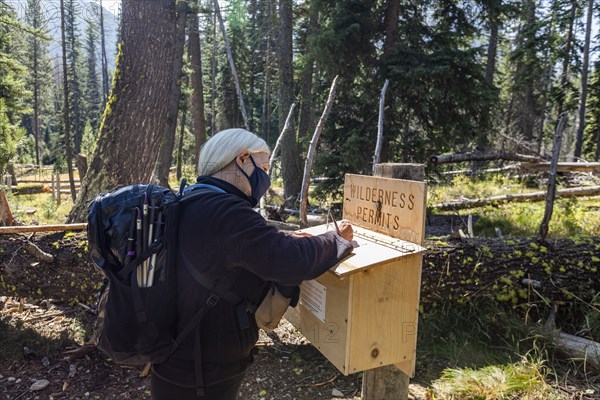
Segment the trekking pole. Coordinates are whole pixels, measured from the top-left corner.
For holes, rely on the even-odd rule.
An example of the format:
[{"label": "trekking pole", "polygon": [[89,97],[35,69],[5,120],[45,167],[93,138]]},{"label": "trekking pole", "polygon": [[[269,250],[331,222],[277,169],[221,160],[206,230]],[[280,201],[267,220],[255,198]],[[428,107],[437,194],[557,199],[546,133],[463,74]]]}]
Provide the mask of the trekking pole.
[{"label": "trekking pole", "polygon": [[[142,253],[142,217],[140,209],[136,207],[137,218],[136,219],[136,258]],[[138,287],[142,285],[142,268],[140,264],[136,267]]]},{"label": "trekking pole", "polygon": [[[144,195],[143,212],[143,216],[142,227],[143,231],[142,238],[142,251],[145,251],[148,246],[147,244],[148,240],[148,194],[147,191]],[[146,287],[146,280],[148,264],[148,260],[142,261],[142,287]]]},{"label": "trekking pole", "polygon": [[[153,235],[154,226],[155,210],[155,199],[150,199],[150,214],[148,234],[147,243],[149,248],[151,246],[154,240]],[[145,278],[147,287],[152,286],[149,282],[150,271],[153,269],[153,264],[154,254],[148,262],[148,267],[145,273],[146,273]]]},{"label": "trekking pole", "polygon": [[134,208],[130,226],[129,234],[127,240],[127,251],[124,259],[123,266],[126,266],[132,259],[136,254],[133,247],[134,246],[135,238],[134,238],[136,227],[136,218],[137,216],[136,211]]},{"label": "trekking pole", "polygon": [[[158,254],[154,253],[151,258],[150,268],[148,274],[148,286],[153,286],[153,280],[156,268],[156,260]],[[162,211],[159,211],[158,214],[156,226],[154,229],[154,241],[160,238],[160,232],[162,224],[162,219],[163,215]]]}]

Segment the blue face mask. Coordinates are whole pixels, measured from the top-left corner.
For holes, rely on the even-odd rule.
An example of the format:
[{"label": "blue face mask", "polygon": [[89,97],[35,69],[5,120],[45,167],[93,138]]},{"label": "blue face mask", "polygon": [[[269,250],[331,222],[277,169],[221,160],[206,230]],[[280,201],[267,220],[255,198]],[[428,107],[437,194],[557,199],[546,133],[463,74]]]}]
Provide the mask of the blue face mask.
[{"label": "blue face mask", "polygon": [[248,180],[250,184],[251,188],[251,193],[250,197],[253,208],[263,196],[264,196],[271,185],[270,177],[266,172],[257,166],[252,156],[250,155],[251,161],[255,168],[251,175],[249,175],[236,163],[236,164],[240,170]]}]

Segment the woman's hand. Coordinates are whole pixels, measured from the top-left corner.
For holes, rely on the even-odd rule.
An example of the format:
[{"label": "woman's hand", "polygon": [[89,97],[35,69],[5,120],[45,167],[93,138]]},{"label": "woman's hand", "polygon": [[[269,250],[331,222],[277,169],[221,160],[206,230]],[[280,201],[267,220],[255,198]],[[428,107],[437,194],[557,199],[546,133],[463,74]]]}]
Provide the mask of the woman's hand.
[{"label": "woman's hand", "polygon": [[341,237],[348,241],[352,241],[353,237],[353,230],[352,226],[348,220],[342,220],[338,225],[339,232],[338,232]]}]

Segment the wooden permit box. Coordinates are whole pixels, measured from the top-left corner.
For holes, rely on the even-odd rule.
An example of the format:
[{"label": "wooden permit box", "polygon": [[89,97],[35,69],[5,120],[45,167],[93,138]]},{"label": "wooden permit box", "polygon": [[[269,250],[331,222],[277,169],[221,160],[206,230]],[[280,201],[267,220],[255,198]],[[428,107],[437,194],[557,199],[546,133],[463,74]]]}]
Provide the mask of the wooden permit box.
[{"label": "wooden permit box", "polygon": [[[353,223],[355,233],[353,253],[316,279],[302,283],[300,304],[295,308],[289,308],[285,316],[323,355],[345,375],[387,365],[394,364],[409,376],[414,376],[422,260],[424,228],[426,185],[420,182],[356,175],[346,175],[344,194],[344,218]],[[312,234],[318,234],[335,228],[332,223],[302,230]]]}]

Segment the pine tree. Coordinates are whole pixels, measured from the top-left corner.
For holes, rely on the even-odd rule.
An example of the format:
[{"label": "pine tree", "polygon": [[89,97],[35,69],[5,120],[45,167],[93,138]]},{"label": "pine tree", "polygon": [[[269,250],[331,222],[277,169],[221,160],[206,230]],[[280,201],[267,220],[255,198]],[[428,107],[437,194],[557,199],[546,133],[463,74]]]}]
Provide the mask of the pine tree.
[{"label": "pine tree", "polygon": [[[283,129],[286,117],[294,98],[293,59],[293,19],[292,10],[293,4],[292,0],[279,0],[279,22],[278,57],[279,81],[278,104],[279,130]],[[284,198],[293,204],[299,195],[302,183],[302,167],[297,140],[294,129],[289,129],[283,136],[281,144],[281,163],[284,188]]]},{"label": "pine tree", "polygon": [[199,29],[198,4],[196,0],[194,6],[189,15],[189,25],[188,54],[191,72],[191,85],[192,89],[191,98],[191,108],[193,123],[193,130],[195,141],[195,154],[194,165],[198,165],[198,157],[200,148],[206,139],[206,126],[205,113],[204,90],[202,69],[201,46]]},{"label": "pine tree", "polygon": [[544,76],[544,67],[540,56],[545,44],[540,34],[541,24],[537,14],[536,0],[528,0],[522,3],[521,16],[521,25],[516,37],[513,50],[509,56],[509,61],[513,67],[511,78],[512,84],[510,90],[514,107],[514,111],[509,114],[508,119],[512,124],[514,120],[515,129],[513,135],[525,141],[533,141],[541,121],[543,105],[541,100],[543,95],[540,89],[540,78]]},{"label": "pine tree", "polygon": [[83,97],[82,91],[81,56],[81,44],[77,26],[76,16],[79,14],[79,7],[74,0],[66,0],[65,5],[65,29],[67,48],[68,75],[70,104],[72,117],[72,130],[74,153],[80,153],[81,141],[85,124]]},{"label": "pine tree", "polygon": [[27,84],[33,94],[30,104],[33,114],[26,117],[30,120],[31,132],[34,139],[34,145],[33,149],[36,164],[39,165],[41,161],[41,151],[42,143],[40,136],[43,129],[42,122],[47,115],[48,109],[47,100],[51,82],[51,69],[48,46],[50,39],[47,32],[47,22],[42,11],[41,0],[28,0],[25,16],[25,21],[31,31],[26,34],[25,52],[22,57],[22,62],[27,70]]},{"label": "pine tree", "polygon": [[4,174],[5,169],[16,153],[16,143],[26,133],[18,124],[21,114],[28,111],[26,101],[32,94],[26,90],[24,77],[26,73],[25,69],[17,59],[13,46],[13,41],[17,28],[22,32],[20,24],[17,20],[16,12],[10,4],[0,1],[0,176]]},{"label": "pine tree", "polygon": [[[72,132],[70,98],[69,66],[68,59],[68,23],[67,18],[68,12],[64,0],[60,0],[61,26],[62,67],[63,89],[63,116],[62,125],[64,133],[65,155],[70,185],[70,190],[73,201],[76,199],[76,193],[74,185],[72,141],[71,142]],[[56,159],[63,158],[62,153]]]},{"label": "pine tree", "polygon": [[577,161],[579,157],[581,157],[584,138],[583,135],[585,128],[588,78],[589,59],[590,51],[591,31],[592,23],[594,0],[588,0],[587,17],[585,32],[585,37],[583,53],[583,61],[581,77],[581,89],[579,105],[579,122],[576,135],[575,142],[574,160]]},{"label": "pine tree", "polygon": [[108,99],[109,94],[110,90],[110,85],[108,71],[106,49],[105,37],[104,22],[104,9],[102,4],[102,0],[99,0],[99,21],[101,44],[101,60],[102,82],[102,88],[103,100],[102,107],[103,109]]},{"label": "pine tree", "polygon": [[313,89],[315,73],[315,61],[311,51],[311,44],[308,39],[318,31],[319,10],[314,2],[308,2],[302,26],[298,45],[302,52],[302,56],[298,57],[302,68],[300,79],[300,108],[297,134],[301,146],[310,136],[310,130],[315,126]]},{"label": "pine tree", "polygon": [[586,139],[584,145],[584,158],[589,159],[593,158],[596,162],[600,160],[600,57],[595,63],[593,73],[590,80],[588,97],[587,118],[588,118],[585,130],[585,135]]},{"label": "pine tree", "polygon": [[96,45],[98,40],[97,28],[92,20],[87,20],[88,25],[86,29],[86,75],[84,95],[84,104],[87,106],[84,119],[89,122],[94,133],[99,127],[99,122],[101,114],[102,100],[102,95],[100,92],[100,80],[98,76],[97,55]]}]

